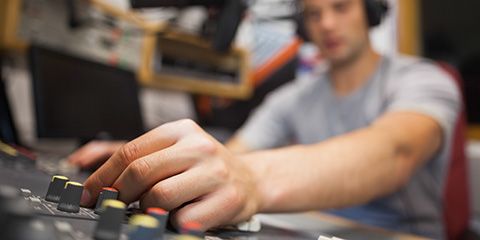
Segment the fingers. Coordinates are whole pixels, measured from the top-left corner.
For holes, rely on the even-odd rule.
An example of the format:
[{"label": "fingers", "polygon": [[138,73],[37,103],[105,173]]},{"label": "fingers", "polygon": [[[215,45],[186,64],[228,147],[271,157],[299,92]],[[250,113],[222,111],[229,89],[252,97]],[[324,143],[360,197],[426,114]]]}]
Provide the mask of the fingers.
[{"label": "fingers", "polygon": [[68,161],[72,164],[79,165],[81,166],[88,158],[96,158],[98,154],[99,153],[100,153],[99,147],[100,143],[95,141],[88,143],[77,150],[68,157]]},{"label": "fingers", "polygon": [[240,201],[242,201],[241,197],[234,188],[226,188],[207,196],[201,200],[187,205],[181,208],[174,214],[173,219],[174,223],[177,227],[189,222],[197,222],[201,224],[202,230],[207,230],[211,228],[223,225],[236,223],[247,220],[250,215],[242,212]]},{"label": "fingers", "polygon": [[81,203],[84,206],[92,206],[102,187],[111,186],[121,174],[134,160],[166,148],[176,143],[177,140],[186,135],[192,132],[198,131],[199,127],[191,120],[182,120],[165,124],[151,131],[124,145],[117,151],[113,155],[110,159],[88,178],[84,184],[84,192]]},{"label": "fingers", "polygon": [[146,209],[150,207],[159,207],[167,210],[171,210],[177,208],[186,203],[199,198],[212,192],[219,184],[211,175],[205,174],[205,170],[200,167],[195,167],[186,172],[173,176],[155,184],[142,198],[140,203],[141,203],[142,208]]},{"label": "fingers", "polygon": [[68,157],[69,163],[79,166],[83,168],[88,168],[93,166],[107,159],[118,149],[125,143],[121,141],[116,141],[112,142],[108,141],[93,141],[80,148]]},{"label": "fingers", "polygon": [[179,146],[173,146],[160,151],[156,152],[138,159],[131,163],[116,180],[112,186],[120,191],[119,199],[127,203],[129,203],[139,198],[140,195],[145,191],[150,188],[156,183],[164,179],[182,172],[189,168],[193,164],[194,156],[187,152],[179,151]]},{"label": "fingers", "polygon": [[[121,174],[114,183],[113,186],[120,191],[120,200],[128,203],[138,199],[140,195],[149,189],[156,183],[170,177],[185,171],[205,159],[210,157],[210,153],[214,150],[216,144],[200,134],[192,134],[181,139],[174,145],[138,159],[132,162]],[[193,185],[188,186],[198,186],[204,184],[201,182],[190,181]],[[187,176],[193,175],[198,176],[197,172],[188,170]]]},{"label": "fingers", "polygon": [[255,184],[248,169],[238,161],[219,143],[212,137],[201,130],[193,121],[183,120],[161,126],[124,145],[98,170],[86,180],[81,203],[85,206],[92,206],[102,187],[113,186],[120,191],[119,199],[127,203],[131,202],[140,198],[142,207],[158,207],[173,210],[172,214],[179,225],[193,221],[201,223],[204,230],[212,227],[245,220],[254,213],[258,208],[256,193],[254,188]]}]

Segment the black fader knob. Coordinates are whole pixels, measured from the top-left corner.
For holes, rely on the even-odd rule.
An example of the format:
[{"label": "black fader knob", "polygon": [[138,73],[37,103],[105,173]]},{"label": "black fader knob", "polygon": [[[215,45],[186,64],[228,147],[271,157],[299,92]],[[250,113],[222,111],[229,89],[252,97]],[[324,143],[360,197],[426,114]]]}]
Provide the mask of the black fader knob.
[{"label": "black fader knob", "polygon": [[129,226],[128,233],[129,240],[151,240],[155,239],[159,225],[158,220],[151,216],[143,214],[139,214],[131,217],[129,222]]},{"label": "black fader knob", "polygon": [[80,202],[83,190],[83,185],[77,182],[71,182],[71,181],[66,183],[63,191],[61,195],[59,203],[56,209],[66,212],[76,213],[79,212],[80,208]]},{"label": "black fader knob", "polygon": [[118,197],[118,190],[115,189],[110,187],[104,187],[100,193],[98,198],[97,201],[94,212],[97,214],[99,214],[102,210],[103,202],[108,199],[112,199],[116,200]]},{"label": "black fader knob", "polygon": [[114,240],[119,239],[120,235],[121,227],[125,214],[125,210],[126,206],[123,202],[116,200],[111,199],[107,199],[103,201],[102,210],[94,235],[94,240]]},{"label": "black fader knob", "polygon": [[64,176],[56,175],[57,176],[53,176],[49,185],[45,200],[52,202],[58,203],[60,199],[60,197],[66,184],[69,180],[68,178]]}]

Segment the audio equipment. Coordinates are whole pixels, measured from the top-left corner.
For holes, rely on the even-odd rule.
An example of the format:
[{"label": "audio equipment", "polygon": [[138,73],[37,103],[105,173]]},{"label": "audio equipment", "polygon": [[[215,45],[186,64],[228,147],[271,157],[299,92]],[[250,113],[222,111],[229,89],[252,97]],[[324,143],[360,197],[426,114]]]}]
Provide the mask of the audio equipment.
[{"label": "audio equipment", "polygon": [[116,239],[129,240],[183,240],[213,239],[217,240],[228,239],[283,240],[316,240],[320,234],[316,231],[303,231],[284,228],[261,222],[256,216],[249,221],[236,225],[215,229],[205,232],[200,230],[199,223],[190,222],[176,228],[170,227],[169,220],[170,212],[157,208],[150,208],[144,211],[140,210],[138,201],[128,205],[118,200],[119,191],[110,187],[103,188],[93,209],[79,206],[80,199],[83,189],[83,182],[89,175],[81,172],[70,176],[56,175],[52,176],[38,169],[36,161],[29,158],[10,146],[0,142],[0,240],[112,240]]},{"label": "audio equipment", "polygon": [[214,25],[207,28],[213,27],[215,29],[211,40],[212,48],[220,52],[224,52],[229,50],[245,11],[247,7],[245,0],[204,0],[206,1],[198,0],[160,0],[156,1],[146,0],[132,0],[130,1],[132,8],[170,7],[176,7],[181,8],[191,6],[200,6],[211,7],[219,9],[218,13],[213,15],[215,15],[213,20],[208,22]]},{"label": "audio equipment", "polygon": [[384,0],[365,0],[364,3],[365,3],[365,7],[367,18],[368,23],[370,27],[374,27],[380,25],[384,16],[387,14],[389,8],[387,2]]}]

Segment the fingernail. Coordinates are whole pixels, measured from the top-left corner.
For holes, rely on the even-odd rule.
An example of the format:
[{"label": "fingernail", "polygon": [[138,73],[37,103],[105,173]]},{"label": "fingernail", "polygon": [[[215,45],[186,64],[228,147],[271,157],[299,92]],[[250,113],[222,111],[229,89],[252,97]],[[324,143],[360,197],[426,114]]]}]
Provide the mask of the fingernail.
[{"label": "fingernail", "polygon": [[91,196],[88,190],[84,189],[82,193],[80,204],[83,206],[88,206],[90,202],[91,198]]}]

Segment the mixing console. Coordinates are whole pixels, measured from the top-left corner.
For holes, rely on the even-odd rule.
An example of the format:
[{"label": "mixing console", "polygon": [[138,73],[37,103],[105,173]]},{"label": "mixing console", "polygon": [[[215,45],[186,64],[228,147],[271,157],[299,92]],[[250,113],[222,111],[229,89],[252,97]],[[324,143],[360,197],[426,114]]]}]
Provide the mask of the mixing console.
[{"label": "mixing console", "polygon": [[169,212],[159,208],[150,208],[144,212],[139,209],[138,202],[128,205],[118,200],[118,190],[108,187],[103,189],[93,209],[80,207],[79,203],[83,189],[81,182],[86,178],[86,174],[69,177],[60,175],[51,176],[38,168],[36,162],[18,152],[13,148],[0,142],[0,239],[13,240],[83,240],[89,239],[108,240],[112,239],[137,240],[183,239],[187,240],[202,239],[239,239],[258,240],[281,239],[318,239],[318,234],[289,230],[263,224],[255,217],[250,221],[234,226],[203,232],[199,230],[199,224],[194,222],[188,223],[174,230],[168,223]]}]

